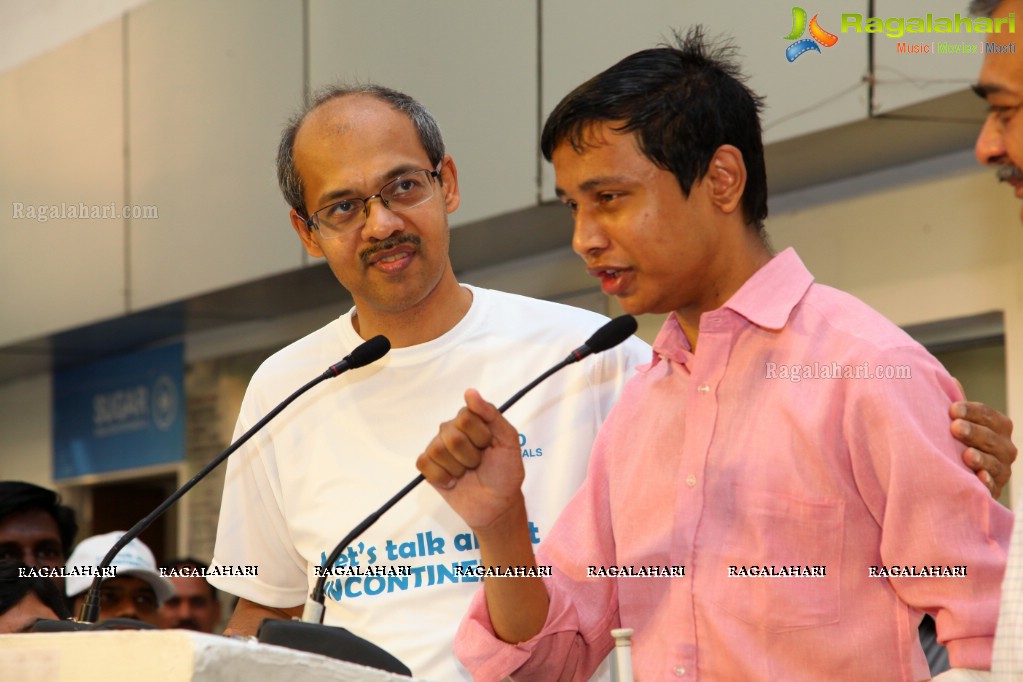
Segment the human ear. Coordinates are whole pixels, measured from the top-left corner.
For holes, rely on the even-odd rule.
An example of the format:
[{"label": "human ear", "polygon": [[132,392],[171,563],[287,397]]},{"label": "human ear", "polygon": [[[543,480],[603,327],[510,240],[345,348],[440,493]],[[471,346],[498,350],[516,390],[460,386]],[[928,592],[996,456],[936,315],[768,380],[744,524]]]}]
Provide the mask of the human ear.
[{"label": "human ear", "polygon": [[726,145],[719,146],[712,158],[703,180],[709,188],[712,203],[725,213],[732,213],[740,207],[745,188],[747,176],[744,160],[741,151],[732,145]]},{"label": "human ear", "polygon": [[457,209],[460,204],[460,193],[458,185],[457,173],[457,169],[451,156],[446,154],[442,160],[440,172],[443,179],[441,188],[447,213],[452,213]]},{"label": "human ear", "polygon": [[315,258],[325,257],[313,233],[313,229],[308,226],[305,219],[299,215],[296,210],[292,209],[289,215],[293,229],[296,231],[304,247],[309,255]]}]

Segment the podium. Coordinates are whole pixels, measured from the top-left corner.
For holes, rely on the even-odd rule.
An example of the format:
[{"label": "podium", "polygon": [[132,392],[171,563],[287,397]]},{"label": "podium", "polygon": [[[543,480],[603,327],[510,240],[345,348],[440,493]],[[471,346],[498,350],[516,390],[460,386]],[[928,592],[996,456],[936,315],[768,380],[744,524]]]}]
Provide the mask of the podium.
[{"label": "podium", "polygon": [[106,631],[0,635],[0,680],[14,680],[58,682],[183,682],[187,681],[206,682],[277,682],[284,680],[313,682],[418,682],[410,678],[318,655],[260,643],[253,640],[241,640],[183,630]]}]

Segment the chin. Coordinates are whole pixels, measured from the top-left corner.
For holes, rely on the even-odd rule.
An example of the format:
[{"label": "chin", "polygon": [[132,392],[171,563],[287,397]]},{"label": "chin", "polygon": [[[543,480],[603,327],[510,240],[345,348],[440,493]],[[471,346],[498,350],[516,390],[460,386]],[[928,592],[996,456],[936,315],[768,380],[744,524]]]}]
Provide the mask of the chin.
[{"label": "chin", "polygon": [[634,297],[630,296],[626,297],[615,296],[615,298],[622,310],[624,312],[631,315],[640,315],[652,312],[648,307]]},{"label": "chin", "polygon": [[628,300],[618,299],[619,304],[624,312],[635,316],[648,314],[661,315],[672,313],[677,309],[669,305],[658,305],[654,303],[634,299]]}]

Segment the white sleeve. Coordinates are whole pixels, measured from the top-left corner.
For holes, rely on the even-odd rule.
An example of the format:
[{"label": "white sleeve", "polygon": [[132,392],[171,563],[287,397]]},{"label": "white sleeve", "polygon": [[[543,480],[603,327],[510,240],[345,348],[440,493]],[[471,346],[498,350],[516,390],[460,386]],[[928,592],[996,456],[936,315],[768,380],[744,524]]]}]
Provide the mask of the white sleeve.
[{"label": "white sleeve", "polygon": [[[229,457],[212,566],[247,566],[242,575],[209,575],[209,582],[219,589],[265,606],[279,608],[294,607],[304,602],[308,590],[307,567],[305,561],[295,548],[284,515],[273,440],[273,424],[270,424]],[[256,404],[250,383],[235,430],[235,438],[241,435],[262,417]]]},{"label": "white sleeve", "polygon": [[597,411],[603,421],[607,417],[623,391],[626,383],[634,376],[638,367],[652,361],[652,348],[634,335],[617,347],[600,354],[590,365],[588,377],[591,385],[597,389]]}]

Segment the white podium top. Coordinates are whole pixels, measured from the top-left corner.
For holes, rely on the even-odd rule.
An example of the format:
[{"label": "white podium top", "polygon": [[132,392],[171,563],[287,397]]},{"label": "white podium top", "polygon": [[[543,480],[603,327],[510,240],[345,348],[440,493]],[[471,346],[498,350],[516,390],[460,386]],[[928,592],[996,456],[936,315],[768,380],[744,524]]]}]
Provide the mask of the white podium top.
[{"label": "white podium top", "polygon": [[232,639],[185,630],[145,631],[108,631],[0,635],[0,680],[11,680],[69,682],[137,682],[142,679],[148,682],[276,682],[283,680],[314,682],[410,682],[409,678],[318,655],[255,642]]}]

